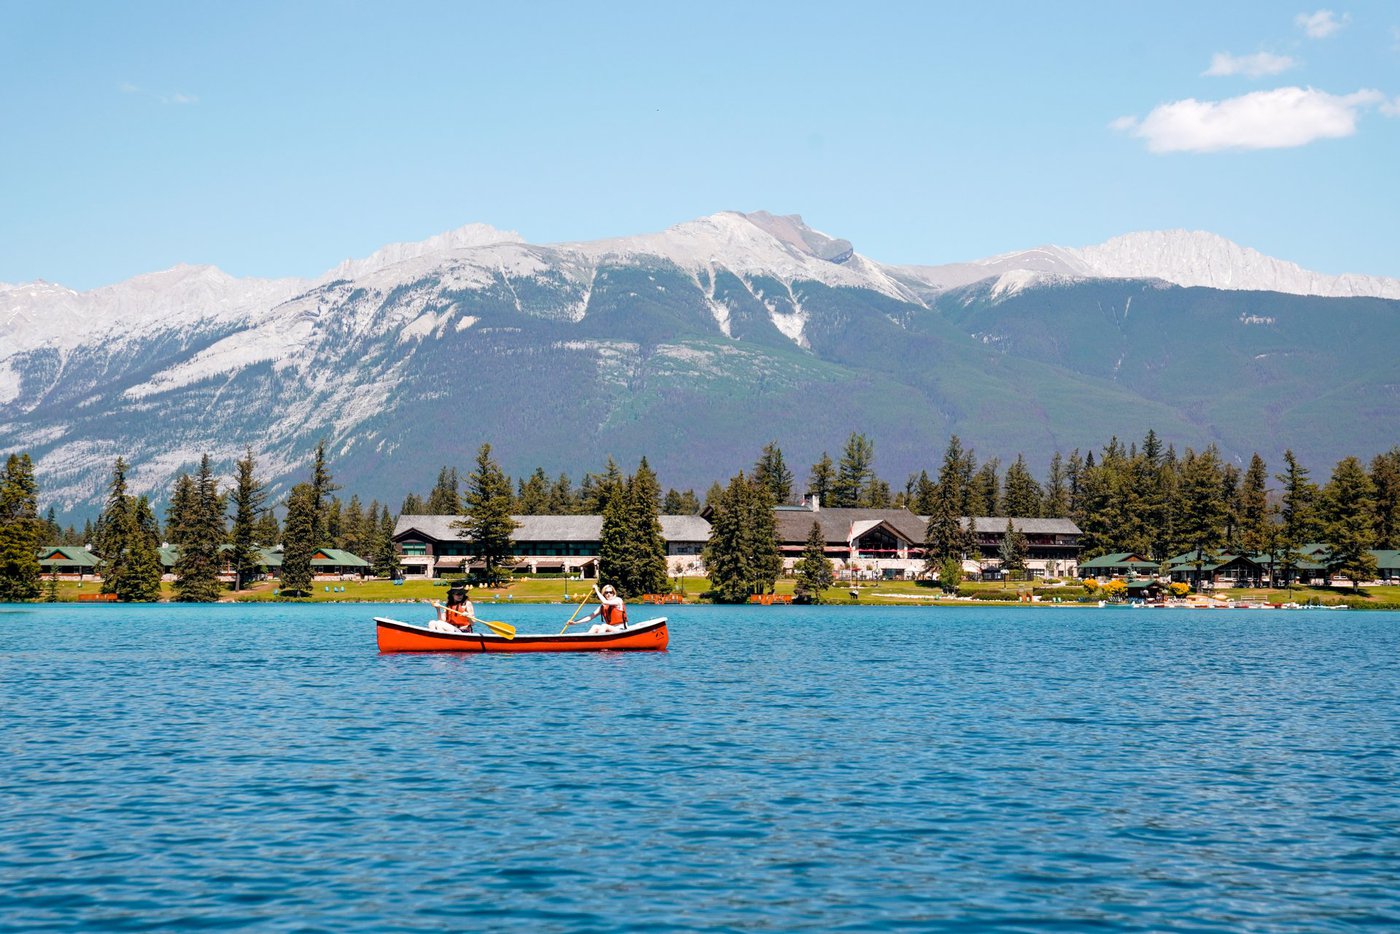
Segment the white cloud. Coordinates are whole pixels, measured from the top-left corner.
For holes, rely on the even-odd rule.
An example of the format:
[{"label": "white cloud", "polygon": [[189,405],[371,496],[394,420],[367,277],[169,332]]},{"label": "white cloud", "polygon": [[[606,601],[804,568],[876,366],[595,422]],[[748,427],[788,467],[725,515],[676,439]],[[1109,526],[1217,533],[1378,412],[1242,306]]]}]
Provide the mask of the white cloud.
[{"label": "white cloud", "polygon": [[1295,18],[1295,23],[1309,38],[1318,39],[1326,38],[1333,35],[1350,22],[1350,14],[1343,13],[1339,18],[1332,10],[1324,9],[1313,13],[1300,13]]},{"label": "white cloud", "polygon": [[1400,95],[1392,100],[1384,101],[1380,104],[1380,111],[1387,116],[1394,117],[1400,116]]},{"label": "white cloud", "polygon": [[1142,119],[1123,117],[1112,122],[1111,127],[1145,140],[1150,152],[1207,152],[1298,147],[1323,139],[1348,137],[1354,134],[1360,110],[1375,104],[1389,105],[1384,94],[1367,88],[1342,97],[1310,88],[1286,87],[1218,101],[1182,100],[1158,106]]},{"label": "white cloud", "polygon": [[172,104],[185,105],[198,103],[199,99],[196,95],[182,93],[176,93],[169,95],[161,96],[161,102],[167,104]]},{"label": "white cloud", "polygon": [[119,89],[122,93],[131,94],[140,92],[140,88],[137,86],[129,82],[124,82],[119,85]]},{"label": "white cloud", "polygon": [[1240,74],[1253,78],[1278,74],[1296,66],[1297,62],[1292,57],[1276,55],[1263,51],[1249,55],[1235,56],[1227,52],[1216,53],[1212,58],[1210,65],[1203,75],[1208,76],[1230,76]]}]

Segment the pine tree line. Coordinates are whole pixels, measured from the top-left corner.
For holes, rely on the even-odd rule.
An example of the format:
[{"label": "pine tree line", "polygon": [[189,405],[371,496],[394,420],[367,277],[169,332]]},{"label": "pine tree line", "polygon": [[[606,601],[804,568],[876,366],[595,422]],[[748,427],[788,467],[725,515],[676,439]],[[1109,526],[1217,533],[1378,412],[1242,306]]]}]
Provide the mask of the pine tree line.
[{"label": "pine tree line", "polygon": [[[852,432],[836,462],[825,452],[809,470],[805,489],[828,507],[905,508],[928,518],[924,543],[930,571],[939,571],[968,552],[975,529],[962,527],[961,517],[1070,518],[1080,527],[1083,558],[1128,551],[1159,561],[1190,551],[1203,557],[1227,552],[1266,555],[1277,578],[1293,580],[1305,559],[1304,544],[1325,543],[1333,572],[1363,579],[1369,571],[1371,549],[1400,549],[1400,445],[1374,457],[1367,466],[1353,456],[1339,460],[1326,483],[1317,484],[1289,451],[1276,475],[1256,453],[1244,471],[1224,461],[1214,446],[1179,453],[1150,430],[1140,445],[1112,438],[1100,451],[1055,453],[1040,481],[1020,455],[1003,471],[997,458],[982,462],[953,435],[936,470],[911,474],[897,492],[874,469],[874,442]],[[379,573],[388,574],[398,565],[392,538],[395,517],[385,505],[335,497],[323,444],[318,446],[310,480],[291,489],[286,500],[288,530],[281,529],[254,474],[251,450],[239,464],[235,488],[221,494],[204,460],[198,473],[176,480],[164,537],[180,547],[179,594],[189,599],[207,598],[209,558],[209,542],[232,545],[235,574],[244,583],[254,572],[258,548],[282,542],[294,590],[309,585],[309,555],[318,547],[341,548],[369,558]],[[147,497],[127,493],[125,460],[117,459],[102,515],[81,531],[59,528],[52,509],[40,520],[32,464],[26,454],[10,455],[0,485],[0,593],[34,594],[27,545],[86,544],[108,561],[103,588],[126,599],[147,599],[158,590],[162,531]],[[602,472],[586,474],[576,489],[566,473],[551,482],[541,468],[513,483],[495,466],[487,503],[499,515],[616,514],[616,496],[630,482],[610,459]],[[702,502],[692,490],[661,493],[654,474],[647,467],[649,498],[661,514],[747,513],[734,484],[713,484]],[[477,473],[464,481],[455,468],[444,467],[428,497],[407,496],[401,513],[471,514]],[[793,503],[800,491],[776,441],[765,446],[744,481],[774,504]],[[743,571],[727,594],[762,585],[764,577]]]}]

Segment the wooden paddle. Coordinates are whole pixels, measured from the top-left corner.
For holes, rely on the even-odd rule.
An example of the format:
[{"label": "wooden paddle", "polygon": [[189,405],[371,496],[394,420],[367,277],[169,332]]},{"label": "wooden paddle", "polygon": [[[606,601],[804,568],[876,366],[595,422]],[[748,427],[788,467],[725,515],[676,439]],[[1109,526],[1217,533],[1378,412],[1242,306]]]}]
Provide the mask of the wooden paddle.
[{"label": "wooden paddle", "polygon": [[[579,613],[590,598],[597,593],[597,586],[595,583],[589,593],[587,593],[574,612],[559,633],[563,635],[574,622]],[[601,601],[601,594],[598,599]]]}]

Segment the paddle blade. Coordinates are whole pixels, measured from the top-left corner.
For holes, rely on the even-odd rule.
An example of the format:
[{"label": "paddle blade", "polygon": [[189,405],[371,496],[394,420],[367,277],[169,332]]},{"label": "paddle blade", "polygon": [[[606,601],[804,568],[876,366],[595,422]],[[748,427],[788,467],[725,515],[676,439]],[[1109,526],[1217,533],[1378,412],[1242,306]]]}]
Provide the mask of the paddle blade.
[{"label": "paddle blade", "polygon": [[516,627],[499,621],[478,620],[478,622],[485,626],[494,633],[508,639],[513,639],[516,633]]}]

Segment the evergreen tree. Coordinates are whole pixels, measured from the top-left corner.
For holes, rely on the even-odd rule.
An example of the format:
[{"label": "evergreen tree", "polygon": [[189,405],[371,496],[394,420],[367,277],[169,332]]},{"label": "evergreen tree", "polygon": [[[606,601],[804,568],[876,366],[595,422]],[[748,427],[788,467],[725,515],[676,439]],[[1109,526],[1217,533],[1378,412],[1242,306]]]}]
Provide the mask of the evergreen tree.
[{"label": "evergreen tree", "polygon": [[967,515],[986,516],[997,516],[1003,513],[1000,488],[999,467],[999,460],[994,458],[984,464],[974,477],[968,490],[968,499],[966,505]]},{"label": "evergreen tree", "polygon": [[1144,440],[1143,448],[1141,453],[1144,460],[1149,467],[1155,468],[1161,465],[1164,456],[1161,442],[1154,429],[1149,428]]},{"label": "evergreen tree", "polygon": [[1306,557],[1302,550],[1303,546],[1314,541],[1319,532],[1316,516],[1317,487],[1309,479],[1309,471],[1300,465],[1291,450],[1284,451],[1285,471],[1274,478],[1282,484],[1282,494],[1280,516],[1281,521],[1278,566],[1286,583],[1290,585],[1296,576],[1299,563]]},{"label": "evergreen tree", "polygon": [[481,445],[476,460],[476,468],[468,478],[466,500],[467,515],[453,524],[470,543],[473,556],[482,562],[482,576],[488,583],[503,580],[513,555],[512,533],[517,525],[510,512],[513,501],[511,483],[491,456],[490,443]]},{"label": "evergreen tree", "polygon": [[1374,457],[1370,466],[1370,475],[1375,491],[1375,537],[1377,549],[1392,550],[1400,548],[1400,445]]},{"label": "evergreen tree", "polygon": [[343,505],[339,497],[331,496],[324,511],[325,521],[324,535],[320,543],[327,547],[341,549],[345,547],[343,535]]},{"label": "evergreen tree", "polygon": [[1327,562],[1329,577],[1340,575],[1350,580],[1355,588],[1364,580],[1373,580],[1377,573],[1377,560],[1370,550],[1374,543],[1375,509],[1375,485],[1358,459],[1348,456],[1337,464],[1328,483],[1322,492],[1323,535],[1329,551]]},{"label": "evergreen tree", "polygon": [[624,489],[625,479],[613,458],[609,457],[603,473],[599,475],[590,473],[585,476],[580,492],[581,507],[584,515],[601,515],[612,498]]},{"label": "evergreen tree", "polygon": [[663,499],[661,510],[662,514],[669,515],[678,515],[682,514],[682,496],[676,489],[670,488]]},{"label": "evergreen tree", "polygon": [[0,603],[35,599],[40,595],[38,551],[41,547],[46,524],[38,518],[38,486],[34,477],[32,461],[28,454],[10,454],[0,475]]},{"label": "evergreen tree", "polygon": [[367,547],[369,553],[365,556],[371,561],[375,575],[381,577],[394,577],[399,568],[398,550],[393,539],[395,524],[387,506],[381,508],[377,501],[371,501],[366,522]]},{"label": "evergreen tree", "polygon": [[166,530],[171,544],[177,545],[187,534],[186,525],[190,522],[195,511],[197,495],[193,479],[187,474],[181,474],[177,479],[166,514]]},{"label": "evergreen tree", "polygon": [[422,515],[429,514],[423,499],[416,494],[411,492],[405,496],[401,506],[400,515]]},{"label": "evergreen tree", "polygon": [[1006,571],[1024,571],[1028,548],[1028,543],[1025,536],[1014,525],[1009,518],[999,551],[1002,569]]},{"label": "evergreen tree", "polygon": [[926,524],[924,544],[925,562],[925,573],[932,574],[940,570],[949,558],[960,562],[967,549],[967,540],[962,528],[959,515],[955,511],[952,492],[945,496],[940,485]]},{"label": "evergreen tree", "polygon": [[658,484],[644,457],[637,470],[614,495],[605,507],[599,554],[599,581],[613,584],[622,595],[635,597],[647,593],[660,593],[668,590],[668,573],[665,543],[657,513]]},{"label": "evergreen tree", "polygon": [[941,564],[938,571],[938,578],[940,589],[946,594],[956,593],[963,579],[963,570],[961,561],[955,558],[947,558]]},{"label": "evergreen tree", "polygon": [[[832,460],[824,451],[821,457],[811,468],[808,483],[808,492],[817,497],[820,504],[826,506],[834,505],[833,498],[833,487],[835,483],[835,473]],[[717,483],[711,488],[718,487]]]},{"label": "evergreen tree", "polygon": [[135,498],[127,492],[126,474],[127,466],[123,458],[117,457],[108,497],[95,529],[96,552],[107,561],[103,569],[102,592],[116,595],[121,601],[151,601],[159,598],[162,570],[153,531],[154,520],[145,497]]},{"label": "evergreen tree", "polygon": [[59,594],[59,581],[58,572],[55,568],[47,577],[44,590],[44,601],[50,603],[58,602]]},{"label": "evergreen tree", "polygon": [[[248,447],[243,458],[236,462],[236,479],[230,502],[233,513],[229,562],[234,574],[234,589],[244,590],[256,575],[261,564],[261,554],[258,548],[258,517],[264,506],[266,498],[265,486],[255,476],[255,460],[252,450]],[[269,546],[276,544],[274,540],[263,543]]]},{"label": "evergreen tree", "polygon": [[1079,514],[1082,507],[1081,498],[1081,477],[1086,464],[1081,456],[1078,447],[1071,452],[1065,464],[1065,480],[1067,491],[1068,511],[1067,516],[1071,518]]},{"label": "evergreen tree", "polygon": [[50,506],[45,516],[42,537],[43,541],[50,543],[55,543],[67,545],[72,543],[65,540],[64,531],[59,525],[56,518],[56,507]]},{"label": "evergreen tree", "polygon": [[185,602],[215,602],[223,588],[218,576],[223,564],[221,549],[226,536],[223,514],[224,502],[218,491],[217,481],[213,474],[209,456],[205,453],[193,485],[192,496],[186,513],[172,527],[179,528],[179,537],[172,540],[179,550],[175,566],[176,581],[174,587],[175,600]]},{"label": "evergreen tree", "polygon": [[570,479],[566,473],[561,473],[550,488],[548,503],[548,514],[555,515],[566,515],[573,514],[577,508],[577,505]]},{"label": "evergreen tree", "polygon": [[876,509],[887,509],[892,507],[893,499],[889,483],[872,475],[866,488],[862,493],[860,505],[865,508]]},{"label": "evergreen tree", "polygon": [[970,488],[975,471],[975,458],[970,450],[964,452],[958,435],[951,435],[940,467],[938,479],[939,495],[945,498],[956,515],[960,516],[973,514],[970,508],[971,492]]},{"label": "evergreen tree", "polygon": [[1042,509],[1043,515],[1048,518],[1067,518],[1069,514],[1069,487],[1067,474],[1062,456],[1057,450],[1052,457],[1050,464]]},{"label": "evergreen tree", "polygon": [[300,483],[293,487],[287,501],[287,512],[284,531],[280,591],[283,596],[310,596],[313,580],[312,560],[319,546],[316,538],[318,531],[316,490],[312,483]]},{"label": "evergreen tree", "polygon": [[770,442],[763,449],[754,467],[753,481],[767,486],[775,502],[779,504],[786,504],[792,499],[793,474],[784,461],[782,453],[776,442]]},{"label": "evergreen tree", "polygon": [[818,604],[822,602],[822,592],[833,585],[835,578],[834,570],[831,562],[825,555],[825,539],[819,523],[814,520],[803,553],[794,566],[796,580],[795,595],[809,602]]},{"label": "evergreen tree", "polygon": [[873,443],[864,435],[853,432],[848,439],[836,472],[831,491],[832,501],[830,505],[834,507],[857,507],[863,505],[863,493],[874,476],[873,467]]},{"label": "evergreen tree", "polygon": [[1239,498],[1239,542],[1241,550],[1248,554],[1261,553],[1267,548],[1270,535],[1270,524],[1268,504],[1268,475],[1265,462],[1256,451],[1252,457],[1241,483]]},{"label": "evergreen tree", "polygon": [[711,508],[715,506],[724,495],[724,488],[718,482],[714,482],[707,491],[704,503],[704,508]]},{"label": "evergreen tree", "polygon": [[921,470],[919,475],[912,488],[908,508],[917,515],[926,516],[931,515],[939,495],[938,487],[930,477],[926,470]]},{"label": "evergreen tree", "polygon": [[1110,481],[1109,471],[1100,467],[1094,462],[1092,450],[1078,471],[1074,507],[1071,517],[1081,530],[1081,554],[1088,559],[1117,551],[1114,524],[1114,486]]},{"label": "evergreen tree", "polygon": [[159,552],[160,538],[159,525],[147,496],[143,495],[134,498],[133,510],[135,531],[129,547],[126,580],[128,591],[121,599],[142,602],[158,601],[161,597],[161,584],[165,570],[161,563]]},{"label": "evergreen tree", "polygon": [[1042,502],[1042,492],[1040,486],[1030,473],[1023,456],[1018,454],[1017,459],[1008,470],[1005,479],[1005,490],[1003,507],[1006,515],[1010,517],[1035,518],[1041,516]]},{"label": "evergreen tree", "polygon": [[444,466],[440,470],[436,483],[430,493],[425,505],[428,515],[457,515],[461,513],[462,507],[459,491],[461,485],[456,468]]},{"label": "evergreen tree", "polygon": [[543,515],[549,513],[549,501],[550,485],[542,467],[537,467],[528,480],[522,479],[518,481],[518,489],[516,513],[523,515]]},{"label": "evergreen tree", "polygon": [[342,521],[343,547],[355,555],[363,557],[371,553],[366,546],[365,519],[363,509],[357,494],[353,494],[346,506]]},{"label": "evergreen tree", "polygon": [[636,559],[630,574],[629,586],[634,587],[638,593],[664,593],[669,587],[669,572],[666,543],[658,515],[659,503],[659,485],[644,456],[629,483],[627,492],[632,539],[635,543]]},{"label": "evergreen tree", "polygon": [[755,485],[742,472],[733,479],[712,505],[711,535],[704,549],[703,558],[716,598],[722,602],[743,602],[750,595],[770,591],[783,567],[777,545],[773,503],[768,488]]},{"label": "evergreen tree", "polygon": [[333,485],[325,454],[325,439],[318,442],[314,458],[311,485],[315,510],[314,547],[325,547],[328,543],[328,520],[329,496],[340,487]]},{"label": "evergreen tree", "polygon": [[261,545],[271,548],[278,544],[281,539],[281,530],[274,511],[270,508],[265,508],[259,513],[255,523],[254,540]]},{"label": "evergreen tree", "polygon": [[1226,509],[1223,493],[1224,486],[1222,466],[1215,448],[1212,444],[1199,454],[1189,449],[1181,467],[1181,506],[1179,512],[1180,535],[1194,555],[1195,586],[1199,589],[1205,563],[1213,563],[1223,546]]}]

